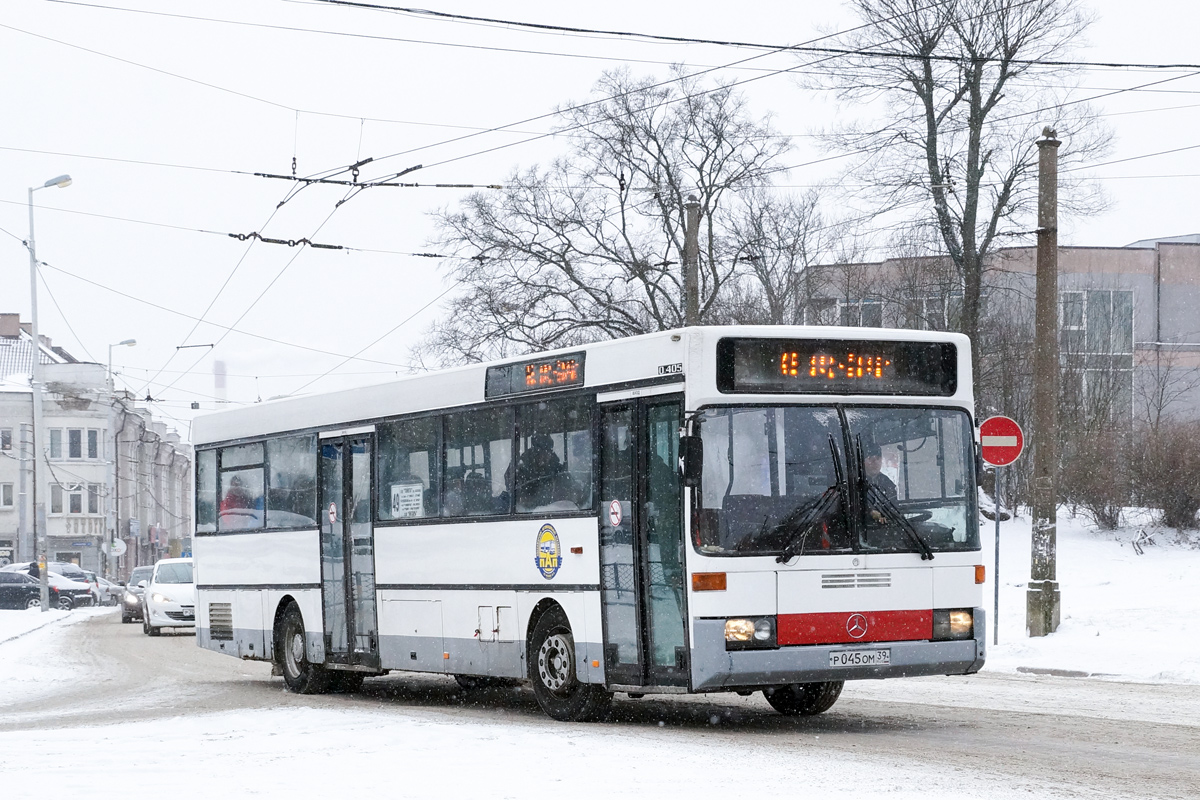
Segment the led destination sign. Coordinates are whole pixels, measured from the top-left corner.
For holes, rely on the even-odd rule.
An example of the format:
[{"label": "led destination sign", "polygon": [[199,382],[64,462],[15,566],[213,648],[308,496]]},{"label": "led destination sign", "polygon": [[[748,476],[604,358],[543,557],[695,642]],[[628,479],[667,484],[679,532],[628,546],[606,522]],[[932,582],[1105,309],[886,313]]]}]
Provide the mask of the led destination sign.
[{"label": "led destination sign", "polygon": [[485,397],[495,397],[583,385],[584,353],[567,355],[487,368],[485,383]]},{"label": "led destination sign", "polygon": [[718,342],[717,363],[718,389],[726,393],[788,393],[918,395],[950,396],[956,392],[957,349],[954,344],[941,342],[859,341],[816,339],[799,340],[724,338]]}]

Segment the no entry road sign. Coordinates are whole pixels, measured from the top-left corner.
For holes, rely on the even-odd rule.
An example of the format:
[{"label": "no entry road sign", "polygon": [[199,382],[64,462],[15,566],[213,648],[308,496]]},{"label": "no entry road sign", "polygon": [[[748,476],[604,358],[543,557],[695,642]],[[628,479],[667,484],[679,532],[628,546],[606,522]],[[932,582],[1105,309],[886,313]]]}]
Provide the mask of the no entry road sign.
[{"label": "no entry road sign", "polygon": [[980,427],[982,457],[985,462],[993,466],[1006,466],[1012,463],[1020,456],[1023,449],[1024,439],[1022,429],[1013,419],[1003,416],[993,416],[984,421]]}]

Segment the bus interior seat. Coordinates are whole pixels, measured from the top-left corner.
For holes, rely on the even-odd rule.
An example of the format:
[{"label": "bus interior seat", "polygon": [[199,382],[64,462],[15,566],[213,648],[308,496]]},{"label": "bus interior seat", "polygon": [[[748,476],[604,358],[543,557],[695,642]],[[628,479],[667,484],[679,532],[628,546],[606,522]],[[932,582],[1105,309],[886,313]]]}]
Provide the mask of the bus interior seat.
[{"label": "bus interior seat", "polygon": [[488,514],[492,512],[492,495],[488,479],[480,471],[473,471],[466,474],[463,483],[463,501],[464,513],[471,515]]}]

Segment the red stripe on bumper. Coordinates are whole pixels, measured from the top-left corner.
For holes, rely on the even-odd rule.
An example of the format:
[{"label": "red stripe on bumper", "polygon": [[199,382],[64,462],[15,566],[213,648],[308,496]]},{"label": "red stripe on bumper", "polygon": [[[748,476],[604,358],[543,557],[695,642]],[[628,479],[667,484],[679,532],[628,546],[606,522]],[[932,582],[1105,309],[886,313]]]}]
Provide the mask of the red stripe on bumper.
[{"label": "red stripe on bumper", "polygon": [[[843,612],[803,614],[780,614],[777,620],[777,641],[779,645],[840,644],[846,643],[925,640],[933,638],[932,610],[907,610],[899,611]],[[859,632],[865,622],[865,631]]]}]

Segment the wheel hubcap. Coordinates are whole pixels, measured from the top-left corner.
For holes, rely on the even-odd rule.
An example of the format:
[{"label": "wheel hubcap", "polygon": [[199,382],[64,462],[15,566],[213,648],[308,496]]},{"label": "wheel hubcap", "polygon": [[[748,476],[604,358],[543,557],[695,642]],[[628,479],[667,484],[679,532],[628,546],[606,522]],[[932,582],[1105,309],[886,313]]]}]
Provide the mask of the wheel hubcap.
[{"label": "wheel hubcap", "polygon": [[291,634],[289,644],[286,650],[287,657],[286,660],[289,672],[294,676],[300,675],[300,666],[303,662],[305,655],[305,645],[302,633],[294,630]]},{"label": "wheel hubcap", "polygon": [[542,644],[538,653],[538,673],[543,684],[552,692],[561,693],[568,688],[574,678],[572,647],[569,638],[561,634],[552,634]]}]

